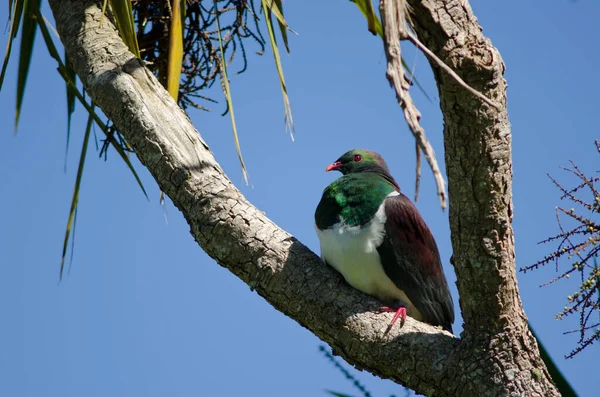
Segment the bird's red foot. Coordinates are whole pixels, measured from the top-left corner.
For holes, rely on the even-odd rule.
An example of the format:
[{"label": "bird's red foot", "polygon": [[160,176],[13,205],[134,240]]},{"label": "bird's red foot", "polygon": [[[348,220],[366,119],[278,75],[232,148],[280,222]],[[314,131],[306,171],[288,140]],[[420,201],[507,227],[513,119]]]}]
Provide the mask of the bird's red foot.
[{"label": "bird's red foot", "polygon": [[406,318],[407,314],[406,309],[404,306],[400,306],[395,308],[393,307],[384,306],[380,308],[381,311],[390,312],[395,312],[395,314],[393,318],[388,326],[385,331],[384,334],[385,335],[390,331],[392,327],[399,318],[401,319],[400,325],[401,327],[404,325]]}]

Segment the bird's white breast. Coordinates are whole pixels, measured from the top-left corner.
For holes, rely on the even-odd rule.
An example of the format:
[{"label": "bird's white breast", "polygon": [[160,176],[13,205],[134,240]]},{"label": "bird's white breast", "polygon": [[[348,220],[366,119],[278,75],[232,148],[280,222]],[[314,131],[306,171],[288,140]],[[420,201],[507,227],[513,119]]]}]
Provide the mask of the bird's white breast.
[{"label": "bird's white breast", "polygon": [[[384,302],[395,300],[402,300],[415,318],[420,316],[404,292],[396,287],[392,280],[387,276],[382,266],[379,254],[377,250],[384,238],[386,217],[384,200],[370,222],[361,228],[347,225],[341,222],[328,229],[322,230],[317,229],[317,233],[320,240],[321,254],[323,259],[341,273],[349,284],[360,291],[376,297]],[[399,194],[396,192],[392,192],[388,197]]]}]

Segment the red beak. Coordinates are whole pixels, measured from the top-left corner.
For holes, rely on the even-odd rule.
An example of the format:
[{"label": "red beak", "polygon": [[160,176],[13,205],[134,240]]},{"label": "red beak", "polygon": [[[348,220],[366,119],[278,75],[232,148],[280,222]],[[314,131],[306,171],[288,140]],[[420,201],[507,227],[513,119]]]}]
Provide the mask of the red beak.
[{"label": "red beak", "polygon": [[342,163],[339,161],[337,161],[327,166],[326,169],[327,172],[334,170],[337,170],[342,167]]}]

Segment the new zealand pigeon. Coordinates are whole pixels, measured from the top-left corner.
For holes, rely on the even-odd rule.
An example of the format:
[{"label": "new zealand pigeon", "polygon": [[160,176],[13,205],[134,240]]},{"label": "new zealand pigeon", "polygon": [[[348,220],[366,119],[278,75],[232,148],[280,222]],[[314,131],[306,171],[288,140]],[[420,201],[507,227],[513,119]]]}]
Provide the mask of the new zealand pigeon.
[{"label": "new zealand pigeon", "polygon": [[397,312],[386,331],[400,318],[403,325],[407,314],[417,320],[440,326],[451,333],[454,320],[454,307],[442,267],[437,245],[429,229],[415,206],[400,190],[382,157],[377,153],[362,149],[356,149],[347,152],[326,168],[326,171],[338,170],[344,175],[331,183],[324,191],[315,213],[315,221],[323,260],[342,274],[346,281],[353,287],[378,299],[386,305],[382,310]]}]

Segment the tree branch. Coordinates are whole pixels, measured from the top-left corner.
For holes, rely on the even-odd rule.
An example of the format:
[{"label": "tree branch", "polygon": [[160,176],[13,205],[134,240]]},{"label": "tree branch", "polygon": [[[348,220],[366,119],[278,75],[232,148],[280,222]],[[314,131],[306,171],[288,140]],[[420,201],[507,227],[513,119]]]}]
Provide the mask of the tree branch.
[{"label": "tree branch", "polygon": [[420,42],[416,36],[409,31],[406,31],[405,36],[410,41],[428,57],[431,61],[436,63],[439,67],[455,79],[456,82],[464,89],[468,91],[473,95],[490,106],[492,106],[500,111],[504,110],[502,106],[494,102],[478,91],[474,89],[467,84],[449,67],[444,63],[432,52],[425,46]]},{"label": "tree branch", "polygon": [[378,302],[348,286],[336,272],[327,266],[310,250],[272,222],[260,211],[248,202],[225,175],[208,148],[187,117],[158,82],[125,47],[113,25],[105,18],[100,27],[100,4],[95,0],[79,1],[55,0],[50,2],[61,38],[74,68],[89,94],[127,139],[141,161],[153,175],[160,187],[181,211],[189,224],[194,238],[209,255],[253,288],[273,306],[316,334],[350,363],[423,392],[437,389],[452,362],[451,356],[459,341],[447,332],[409,318],[403,328],[395,327],[385,338],[383,334],[392,314],[377,314]]}]

